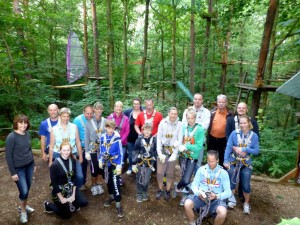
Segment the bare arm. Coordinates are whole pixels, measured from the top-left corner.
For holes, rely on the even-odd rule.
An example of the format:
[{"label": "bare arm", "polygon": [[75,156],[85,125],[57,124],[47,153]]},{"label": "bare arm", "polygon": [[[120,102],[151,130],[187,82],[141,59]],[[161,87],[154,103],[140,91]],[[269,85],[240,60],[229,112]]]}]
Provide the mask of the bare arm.
[{"label": "bare arm", "polygon": [[50,133],[50,137],[49,152],[49,167],[51,166],[53,159],[53,150],[55,143],[56,139],[55,141],[55,136],[53,131],[52,129]]},{"label": "bare arm", "polygon": [[76,139],[76,145],[78,153],[80,163],[82,163],[83,159],[82,154],[82,150],[81,143],[79,135],[78,128],[76,127],[75,137]]},{"label": "bare arm", "polygon": [[46,142],[46,137],[42,135],[41,136],[40,142],[41,144],[41,152],[42,160],[46,161],[48,160],[47,157],[46,152],[45,154]]},{"label": "bare arm", "polygon": [[140,129],[138,125],[135,124],[134,126],[135,130],[138,134],[139,135],[141,135],[142,134]]}]

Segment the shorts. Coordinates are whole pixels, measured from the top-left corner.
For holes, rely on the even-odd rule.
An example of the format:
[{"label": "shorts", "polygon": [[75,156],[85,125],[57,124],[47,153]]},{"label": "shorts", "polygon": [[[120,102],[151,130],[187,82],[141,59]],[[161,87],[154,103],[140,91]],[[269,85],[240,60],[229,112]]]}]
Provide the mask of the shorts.
[{"label": "shorts", "polygon": [[[215,199],[216,200],[212,200],[211,203],[209,210],[209,213],[213,215],[214,217],[216,214],[216,210],[218,206],[225,206],[223,207],[227,208],[227,205],[225,200]],[[194,204],[194,209],[197,211],[199,211],[200,208],[205,206],[206,204],[206,202],[200,199],[198,196],[194,195],[189,195],[188,198],[192,200]]]}]

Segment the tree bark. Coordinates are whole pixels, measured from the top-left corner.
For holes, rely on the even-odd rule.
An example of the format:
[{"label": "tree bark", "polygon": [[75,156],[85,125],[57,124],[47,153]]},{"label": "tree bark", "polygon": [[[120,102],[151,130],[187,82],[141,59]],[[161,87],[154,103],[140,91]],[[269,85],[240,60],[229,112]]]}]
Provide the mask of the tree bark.
[{"label": "tree bark", "polygon": [[96,4],[95,0],[91,0],[92,12],[92,20],[93,38],[93,46],[94,64],[94,73],[95,77],[100,77],[100,70],[99,57],[99,53],[98,36],[97,18],[97,13]]},{"label": "tree bark", "polygon": [[207,61],[209,48],[210,32],[211,22],[211,18],[213,10],[213,0],[208,0],[208,12],[209,16],[206,19],[206,23],[205,40],[203,52],[202,65],[203,69],[202,76],[202,92],[205,92],[206,90],[206,86],[207,68]]},{"label": "tree bark", "polygon": [[176,41],[177,25],[177,21],[176,9],[177,5],[176,5],[174,0],[172,0],[172,7],[173,11],[172,22],[172,82],[173,86],[174,100],[174,105],[176,105]]},{"label": "tree bark", "polygon": [[144,49],[143,54],[141,67],[140,82],[140,90],[142,90],[143,89],[145,73],[145,65],[147,57],[148,43],[148,33],[149,15],[149,10],[150,0],[146,0],[145,20],[144,25]]},{"label": "tree bark", "polygon": [[195,81],[195,0],[191,0],[191,14],[190,31],[190,43],[191,47],[190,52],[191,50],[190,68],[190,79],[189,84],[191,93],[194,93],[195,91],[195,85],[194,87]]},{"label": "tree bark", "polygon": [[164,84],[165,79],[165,71],[166,73],[165,64],[164,47],[164,31],[161,24],[160,23],[161,37],[161,48],[160,46],[161,56],[162,72],[162,99],[165,100],[165,87],[164,89],[165,83]]},{"label": "tree bark", "polygon": [[110,109],[113,110],[114,103],[114,99],[113,92],[114,94],[113,76],[113,41],[112,32],[111,13],[111,0],[107,0],[107,21],[108,39],[107,47],[108,49],[108,65],[109,83],[109,92],[110,94],[109,99],[110,105]]},{"label": "tree bark", "polygon": [[128,58],[127,45],[128,37],[127,39],[128,25],[128,0],[123,0],[124,13],[123,16],[123,34],[124,44],[123,49],[124,47],[123,54],[124,65],[123,76],[123,84],[124,100],[126,97],[127,91],[127,87],[128,69]]},{"label": "tree bark", "polygon": [[262,93],[260,88],[264,85],[264,73],[266,62],[267,57],[269,49],[270,41],[274,23],[278,6],[278,0],[270,0],[269,6],[267,14],[261,46],[257,69],[255,82],[254,85],[259,89],[253,93],[252,106],[252,115],[254,119],[257,115],[260,104],[261,93]]},{"label": "tree bark", "polygon": [[85,61],[87,65],[86,82],[87,80],[88,75],[89,77],[89,71],[88,67],[89,63],[88,58],[88,41],[87,24],[87,13],[86,0],[83,0],[83,17],[84,33],[84,53]]}]

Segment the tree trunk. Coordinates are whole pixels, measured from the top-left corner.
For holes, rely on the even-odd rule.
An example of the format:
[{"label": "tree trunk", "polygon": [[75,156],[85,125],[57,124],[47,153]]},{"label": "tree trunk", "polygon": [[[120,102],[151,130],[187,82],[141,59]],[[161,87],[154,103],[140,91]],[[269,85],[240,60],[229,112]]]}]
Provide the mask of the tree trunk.
[{"label": "tree trunk", "polygon": [[206,25],[205,40],[203,52],[202,65],[203,69],[202,76],[202,90],[200,91],[205,92],[206,90],[206,86],[207,68],[207,61],[209,48],[210,32],[211,22],[211,18],[213,10],[213,0],[208,0],[208,12],[209,16],[206,19]]},{"label": "tree trunk", "polygon": [[176,9],[177,5],[175,4],[174,0],[172,0],[173,15],[172,20],[172,82],[173,86],[174,100],[174,105],[176,105],[176,41],[177,25],[177,21]]},{"label": "tree trunk", "polygon": [[140,82],[140,90],[144,89],[143,88],[144,83],[145,69],[145,65],[147,57],[148,43],[148,32],[149,14],[149,10],[150,0],[146,0],[145,20],[144,25],[144,49],[143,54],[141,67]]},{"label": "tree trunk", "polygon": [[194,87],[195,81],[195,0],[191,0],[191,15],[190,32],[190,41],[191,47],[190,52],[191,50],[190,68],[190,79],[189,84],[191,93],[195,93],[195,85]]},{"label": "tree trunk", "polygon": [[94,64],[94,76],[96,77],[100,77],[100,72],[99,55],[98,37],[97,16],[96,4],[95,0],[91,0],[92,12],[92,20],[93,38],[93,46]]},{"label": "tree trunk", "polygon": [[224,50],[222,56],[222,73],[220,83],[220,87],[221,93],[225,94],[225,88],[227,73],[228,55],[229,44],[230,34],[231,36],[230,28],[229,26],[229,30],[226,34],[226,39],[224,43]]},{"label": "tree trunk", "polygon": [[124,13],[123,16],[123,31],[124,47],[123,56],[124,62],[123,79],[123,84],[124,100],[126,97],[127,91],[127,87],[128,69],[128,56],[127,47],[127,43],[128,37],[127,39],[128,26],[127,21],[128,23],[128,0],[123,0]]},{"label": "tree trunk", "polygon": [[[18,43],[20,46],[20,50],[21,50],[24,57],[24,68],[28,69],[28,53],[25,42],[25,34],[23,28],[23,27],[18,24],[16,26],[17,34],[19,38],[19,43]],[[13,10],[17,17],[18,17],[22,18],[22,14],[19,0],[13,0]],[[30,74],[26,74],[25,76],[27,79],[31,79],[31,75]],[[28,6],[28,1],[27,3],[27,8]],[[26,2],[25,0],[25,4],[26,6]]]},{"label": "tree trunk", "polygon": [[87,24],[87,13],[86,0],[83,0],[83,17],[84,33],[84,53],[85,61],[87,65],[86,82],[87,80],[88,75],[89,77],[89,73],[88,64],[89,66],[88,59],[88,41]]},{"label": "tree trunk", "polygon": [[160,23],[161,35],[161,46],[160,51],[161,49],[161,56],[162,72],[162,99],[165,100],[165,86],[164,88],[165,84],[164,82],[165,80],[165,65],[164,48],[164,31]]},{"label": "tree trunk", "polygon": [[[276,13],[278,6],[278,0],[270,0],[270,2],[267,14],[262,41],[259,58],[258,62],[258,66],[256,74],[255,86],[258,88],[262,87],[264,84],[264,71],[270,43],[271,36],[276,15]],[[254,119],[257,115],[260,103],[261,93],[263,93],[259,89],[253,93],[252,107],[252,115]]]},{"label": "tree trunk", "polygon": [[113,76],[113,41],[112,32],[111,13],[111,0],[107,0],[107,22],[108,38],[107,49],[108,47],[108,65],[109,83],[109,92],[110,94],[109,99],[110,105],[110,109],[113,110],[114,103],[114,99],[113,92],[114,94]]}]

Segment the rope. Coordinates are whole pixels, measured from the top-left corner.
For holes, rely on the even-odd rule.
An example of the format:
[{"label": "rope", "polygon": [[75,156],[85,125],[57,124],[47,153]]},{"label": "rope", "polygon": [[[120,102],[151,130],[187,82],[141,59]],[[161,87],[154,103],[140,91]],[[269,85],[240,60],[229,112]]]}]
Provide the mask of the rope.
[{"label": "rope", "polygon": [[200,209],[199,216],[196,222],[197,225],[201,225],[204,217],[206,217],[209,211],[210,206],[211,204],[211,200],[209,200],[207,199],[208,202],[207,202],[206,206],[205,206],[201,208]]},{"label": "rope", "polygon": [[[236,168],[234,170],[233,177],[232,175],[231,181],[234,185],[235,184],[239,183],[239,177],[241,168],[243,164],[242,165],[241,161],[238,161],[236,165]],[[236,177],[235,182],[234,179],[235,175]]]},{"label": "rope", "polygon": [[140,185],[141,184],[143,186],[147,185],[146,184],[146,176],[147,168],[143,166],[142,168],[141,166],[141,171],[140,176],[138,181]]},{"label": "rope", "polygon": [[187,160],[186,159],[182,157],[180,168],[181,174],[181,176],[183,176],[186,170],[187,162]]},{"label": "rope", "polygon": [[108,181],[108,174],[109,176],[108,170],[108,166],[105,166],[104,172],[105,176],[105,182],[107,185]]}]

